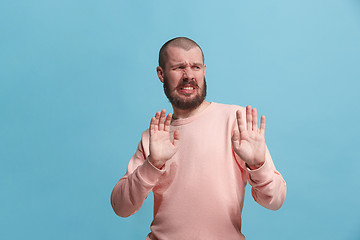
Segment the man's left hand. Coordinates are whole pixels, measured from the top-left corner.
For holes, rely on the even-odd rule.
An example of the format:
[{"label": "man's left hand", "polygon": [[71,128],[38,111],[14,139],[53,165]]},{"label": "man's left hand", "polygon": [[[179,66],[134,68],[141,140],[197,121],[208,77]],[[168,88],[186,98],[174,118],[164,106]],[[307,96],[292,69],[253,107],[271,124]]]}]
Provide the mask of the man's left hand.
[{"label": "man's left hand", "polygon": [[265,143],[265,116],[261,116],[260,129],[258,127],[257,111],[256,108],[251,109],[251,106],[246,106],[246,122],[243,118],[242,113],[239,109],[236,113],[237,121],[237,128],[234,129],[232,138],[233,148],[236,154],[246,163],[248,167],[252,170],[256,169],[262,166],[265,161],[266,146]]}]

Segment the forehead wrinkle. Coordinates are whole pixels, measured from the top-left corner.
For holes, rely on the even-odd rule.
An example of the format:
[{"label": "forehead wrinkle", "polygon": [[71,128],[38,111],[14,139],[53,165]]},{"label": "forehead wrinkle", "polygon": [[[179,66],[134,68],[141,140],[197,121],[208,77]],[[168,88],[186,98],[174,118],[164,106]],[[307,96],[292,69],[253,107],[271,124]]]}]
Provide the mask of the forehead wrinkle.
[{"label": "forehead wrinkle", "polygon": [[191,65],[189,66],[199,65],[203,65],[203,63],[195,62],[190,63],[192,62],[184,62],[180,61],[182,62],[176,62],[172,64],[169,65],[172,67],[180,66],[184,65],[187,66]]}]

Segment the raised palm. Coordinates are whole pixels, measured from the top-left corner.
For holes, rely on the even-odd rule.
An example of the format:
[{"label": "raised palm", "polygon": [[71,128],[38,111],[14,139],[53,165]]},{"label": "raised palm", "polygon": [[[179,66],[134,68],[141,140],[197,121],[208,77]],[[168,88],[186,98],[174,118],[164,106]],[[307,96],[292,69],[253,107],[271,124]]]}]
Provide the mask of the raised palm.
[{"label": "raised palm", "polygon": [[232,140],[233,144],[233,148],[236,154],[251,168],[255,168],[262,165],[265,161],[266,146],[265,143],[265,116],[261,117],[260,129],[258,128],[258,124],[257,113],[256,109],[251,109],[251,106],[246,106],[246,122],[240,110],[236,112],[238,128],[234,130]]},{"label": "raised palm", "polygon": [[166,110],[162,110],[161,112],[157,112],[155,116],[151,119],[150,126],[150,152],[149,159],[154,166],[158,168],[162,168],[166,162],[168,160],[174,155],[177,149],[177,142],[179,139],[179,135],[178,130],[175,130],[173,140],[171,139],[170,130],[170,124],[172,116],[170,112],[165,119],[166,114]]}]

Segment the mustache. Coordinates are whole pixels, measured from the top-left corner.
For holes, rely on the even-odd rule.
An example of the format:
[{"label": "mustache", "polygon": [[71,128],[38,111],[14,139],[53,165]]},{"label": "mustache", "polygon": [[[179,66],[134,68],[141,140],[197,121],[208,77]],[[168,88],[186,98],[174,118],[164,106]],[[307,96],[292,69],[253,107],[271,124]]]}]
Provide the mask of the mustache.
[{"label": "mustache", "polygon": [[176,88],[180,88],[185,86],[188,85],[192,86],[196,88],[197,88],[199,87],[197,83],[198,82],[191,80],[193,81],[182,81],[182,82],[178,84]]}]

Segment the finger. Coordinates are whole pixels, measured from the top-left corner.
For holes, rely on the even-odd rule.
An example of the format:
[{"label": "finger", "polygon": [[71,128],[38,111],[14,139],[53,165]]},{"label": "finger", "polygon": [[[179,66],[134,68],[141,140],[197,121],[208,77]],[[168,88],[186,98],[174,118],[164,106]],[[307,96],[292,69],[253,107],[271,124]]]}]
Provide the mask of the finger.
[{"label": "finger", "polygon": [[253,108],[252,111],[252,130],[254,131],[258,131],[258,125],[257,112],[256,108]]},{"label": "finger", "polygon": [[246,108],[246,116],[247,130],[252,130],[252,118],[251,107],[249,104]]},{"label": "finger", "polygon": [[266,119],[264,115],[262,117],[261,115],[260,130],[261,134],[265,134],[265,129]]},{"label": "finger", "polygon": [[156,130],[157,126],[156,122],[156,118],[154,117],[151,118],[150,127],[150,136],[154,134]]},{"label": "finger", "polygon": [[169,113],[166,118],[164,126],[164,130],[167,131],[171,130],[170,129],[170,125],[172,117],[172,115],[173,114]]},{"label": "finger", "polygon": [[154,119],[154,123],[153,121],[154,127],[154,131],[158,131],[159,130],[158,127],[160,115],[160,111],[156,112]]},{"label": "finger", "polygon": [[165,130],[164,129],[164,125],[166,113],[166,111],[164,108],[161,112],[159,122],[159,131]]},{"label": "finger", "polygon": [[236,113],[237,118],[237,122],[239,130],[239,134],[240,134],[239,136],[241,137],[241,133],[245,131],[246,131],[246,126],[243,119],[241,110],[238,110]]}]

